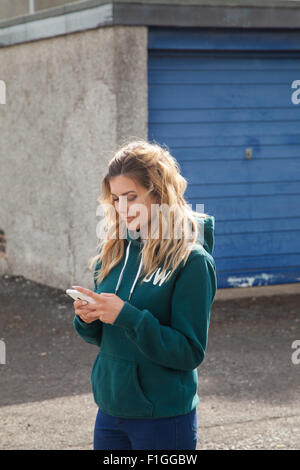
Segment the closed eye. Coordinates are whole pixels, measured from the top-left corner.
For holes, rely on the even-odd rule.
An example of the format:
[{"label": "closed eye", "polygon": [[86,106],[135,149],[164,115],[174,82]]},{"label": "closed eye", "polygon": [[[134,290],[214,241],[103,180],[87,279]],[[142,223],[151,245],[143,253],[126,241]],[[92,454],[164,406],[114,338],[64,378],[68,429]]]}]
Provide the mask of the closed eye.
[{"label": "closed eye", "polygon": [[[128,197],[127,199],[128,201],[132,201],[136,199],[137,196],[135,195],[136,196]],[[113,198],[114,203],[115,202],[119,201],[119,199],[117,198]]]}]

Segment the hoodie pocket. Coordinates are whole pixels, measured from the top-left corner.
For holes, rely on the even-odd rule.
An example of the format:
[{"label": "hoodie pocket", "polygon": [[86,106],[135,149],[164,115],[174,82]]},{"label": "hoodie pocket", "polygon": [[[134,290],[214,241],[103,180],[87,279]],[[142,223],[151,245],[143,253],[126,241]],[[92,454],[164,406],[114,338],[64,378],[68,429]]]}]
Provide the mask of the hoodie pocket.
[{"label": "hoodie pocket", "polygon": [[102,410],[120,418],[151,417],[153,414],[153,405],[146,397],[139,383],[137,372],[137,366],[135,362],[116,357],[103,352],[99,352],[92,369],[91,378],[92,388],[95,401]]}]

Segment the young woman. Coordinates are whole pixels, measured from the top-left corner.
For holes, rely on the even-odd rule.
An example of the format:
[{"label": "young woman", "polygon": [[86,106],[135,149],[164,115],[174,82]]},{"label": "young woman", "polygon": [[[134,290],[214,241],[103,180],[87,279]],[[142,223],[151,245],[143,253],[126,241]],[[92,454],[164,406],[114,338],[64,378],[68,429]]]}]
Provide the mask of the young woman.
[{"label": "young woman", "polygon": [[94,430],[94,449],[110,450],[139,449],[195,449],[197,442],[197,418],[196,407],[199,401],[197,368],[205,358],[211,306],[217,289],[216,268],[212,254],[214,242],[214,217],[194,212],[183,198],[187,183],[180,173],[178,164],[167,148],[140,139],[122,146],[112,158],[102,184],[103,195],[97,199],[105,208],[104,218],[106,234],[100,241],[98,254],[92,260],[91,266],[94,270],[94,291],[77,286],[72,286],[95,299],[93,304],[78,300],[74,302],[75,313],[74,326],[78,334],[86,341],[100,348],[92,369],[91,380],[94,397],[98,410]]}]

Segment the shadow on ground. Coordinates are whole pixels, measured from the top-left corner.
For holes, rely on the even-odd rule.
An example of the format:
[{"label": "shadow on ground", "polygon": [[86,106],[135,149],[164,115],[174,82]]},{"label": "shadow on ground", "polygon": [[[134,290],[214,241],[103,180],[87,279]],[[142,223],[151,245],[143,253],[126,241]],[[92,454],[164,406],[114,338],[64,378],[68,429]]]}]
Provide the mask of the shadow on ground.
[{"label": "shadow on ground", "polygon": [[[91,367],[98,351],[97,347],[87,344],[78,336],[73,328],[73,301],[61,290],[42,285],[25,279],[21,276],[2,276],[0,280],[0,339],[4,340],[6,347],[6,365],[0,365],[0,377],[1,387],[0,406],[40,401],[58,397],[91,393],[90,376]],[[199,381],[199,397],[213,396],[230,400],[262,401],[274,404],[288,404],[299,399],[300,365],[293,365],[291,358],[293,351],[291,345],[293,341],[300,338],[300,294],[238,299],[214,302],[211,314],[211,322],[206,359],[198,369]]]}]

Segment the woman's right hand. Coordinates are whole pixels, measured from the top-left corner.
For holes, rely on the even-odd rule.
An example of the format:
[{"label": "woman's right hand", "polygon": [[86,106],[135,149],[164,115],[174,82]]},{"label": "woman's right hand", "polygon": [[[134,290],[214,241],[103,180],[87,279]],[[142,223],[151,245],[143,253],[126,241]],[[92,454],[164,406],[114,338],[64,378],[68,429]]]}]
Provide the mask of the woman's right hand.
[{"label": "woman's right hand", "polygon": [[85,322],[86,323],[91,323],[96,320],[95,319],[91,319],[91,320],[86,319],[86,314],[87,314],[95,310],[92,306],[92,304],[88,302],[83,300],[78,299],[74,301],[73,304],[75,310],[75,314],[79,316],[81,320]]}]

